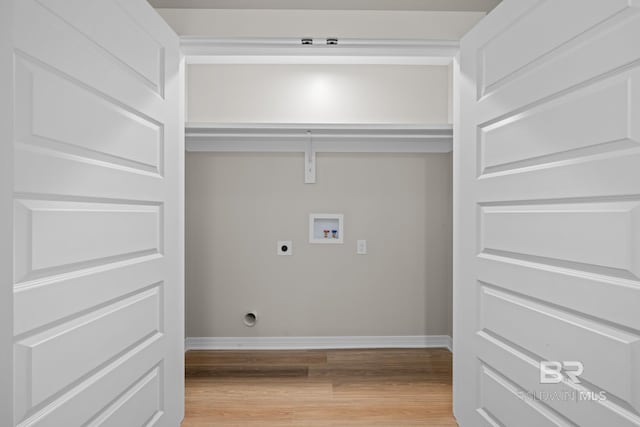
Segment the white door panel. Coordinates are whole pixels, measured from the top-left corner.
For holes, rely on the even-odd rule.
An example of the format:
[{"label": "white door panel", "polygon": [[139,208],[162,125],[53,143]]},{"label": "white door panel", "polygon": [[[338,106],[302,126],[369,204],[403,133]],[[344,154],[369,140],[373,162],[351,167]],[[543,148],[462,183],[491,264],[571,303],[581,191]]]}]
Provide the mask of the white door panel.
[{"label": "white door panel", "polygon": [[[17,64],[16,79],[16,92],[17,107],[21,121],[17,130],[19,140],[44,147],[48,147],[53,143],[61,151],[105,161],[116,161],[120,165],[143,171],[160,173],[160,154],[162,142],[162,127],[160,123],[133,111],[117,102],[68,80],[26,60],[20,60]],[[87,118],[80,122],[76,119],[81,115]],[[116,128],[118,138],[113,138]],[[110,133],[104,129],[113,129]]]},{"label": "white door panel", "polygon": [[[16,407],[19,413],[39,404],[66,387],[138,343],[142,337],[144,341],[157,334],[162,329],[158,323],[160,316],[160,286],[151,289],[116,302],[102,308],[21,340],[16,343],[16,351],[14,362],[18,373],[28,371],[31,378],[16,381],[16,404],[24,403],[26,408]],[[81,351],[75,350],[79,343],[92,344]]]},{"label": "white door panel", "polygon": [[[636,5],[613,15],[601,25],[591,28],[565,45],[558,47],[522,69],[518,75],[506,80],[500,85],[492,90],[483,92],[478,98],[483,100],[477,107],[478,122],[483,124],[492,120],[497,121],[509,114],[514,115],[536,106],[567,94],[573,90],[587,89],[594,83],[593,79],[600,79],[638,67],[638,56],[640,49],[637,44],[628,42],[640,38],[640,16],[637,11],[640,6]],[[539,22],[540,28],[546,28],[544,22]],[[534,38],[540,31],[532,34]]]},{"label": "white door panel", "polygon": [[[640,426],[640,176],[640,83],[640,5],[637,1],[563,0],[505,0],[462,40],[456,91],[460,94],[456,130],[456,246],[454,276],[454,412],[461,426],[500,425]],[[577,384],[567,374],[559,384],[541,384],[540,361],[579,361],[585,366]],[[607,400],[587,400],[602,391]]]},{"label": "white door panel", "polygon": [[93,427],[108,427],[106,426],[118,427],[126,425],[142,425],[155,424],[159,416],[161,408],[160,395],[156,392],[161,386],[160,369],[156,367],[147,375],[135,384],[128,392],[112,405],[97,419],[87,425]]},{"label": "white door panel", "polygon": [[[480,399],[482,407],[495,408],[493,415],[494,419],[499,419],[504,426],[531,427],[562,426],[572,426],[572,424],[542,405],[532,402],[528,402],[519,398],[519,388],[499,373],[491,368],[487,365],[483,365],[480,369],[481,373],[480,382],[482,389],[482,395]],[[510,405],[504,405],[504,402],[510,402]],[[487,425],[495,426],[495,424],[488,423]]]},{"label": "white door panel", "polygon": [[13,160],[12,195],[13,252],[12,271],[13,399],[11,420],[1,419],[1,425],[44,426],[116,425],[121,426],[178,426],[183,415],[182,190],[181,67],[178,38],[144,0],[12,0],[13,33],[11,66],[13,73],[13,137],[0,143]]},{"label": "white door panel", "polygon": [[[95,42],[97,46],[106,52],[124,68],[128,69],[132,74],[144,81],[156,92],[160,94],[164,93],[164,50],[163,41],[155,38],[142,26],[137,21],[145,17],[127,13],[128,11],[116,2],[103,2],[80,0],[43,0],[39,3],[58,16],[87,38]],[[119,23],[118,29],[114,31],[113,23]]]},{"label": "white door panel", "polygon": [[[115,395],[118,401],[127,400],[130,395],[129,391],[134,389],[147,378],[150,373],[159,374],[158,358],[157,353],[165,350],[156,336],[141,344],[136,352],[130,352],[118,358],[98,374],[94,376],[80,387],[75,387],[62,394],[53,406],[45,406],[45,410],[41,411],[37,418],[28,419],[22,425],[32,425],[40,427],[58,427],[68,425],[83,425],[93,419],[103,418],[112,412]],[[153,417],[164,416],[165,409],[162,413],[157,411],[153,414],[146,414],[149,421]],[[81,424],[69,424],[69,420],[77,421]],[[163,405],[160,401],[158,409],[163,409]],[[177,421],[168,425],[178,425]]]},{"label": "white door panel", "polygon": [[[500,377],[507,383],[515,387],[517,391],[517,405],[525,404],[552,409],[557,414],[562,414],[567,419],[572,421],[568,425],[586,426],[598,425],[595,420],[607,420],[608,424],[604,425],[631,427],[637,425],[637,416],[630,411],[624,409],[620,410],[620,406],[613,402],[601,402],[601,404],[587,405],[581,405],[570,399],[549,401],[546,405],[531,399],[524,400],[519,397],[527,390],[534,390],[539,393],[571,393],[583,391],[581,386],[566,382],[559,384],[539,384],[539,363],[536,359],[522,350],[514,350],[513,346],[484,332],[479,332],[476,342],[476,349],[479,360],[490,361],[496,366],[500,366]],[[506,405],[488,404],[488,400],[493,400],[492,396],[487,396],[481,406],[485,408],[492,407],[497,411],[503,410]],[[513,399],[506,399],[506,402],[513,403]],[[487,423],[485,418],[480,422]],[[483,392],[481,399],[487,394]],[[504,425],[520,425],[517,423]]]},{"label": "white door panel", "polygon": [[[499,121],[480,127],[480,173],[484,177],[490,174],[511,169],[523,168],[623,149],[637,147],[640,142],[638,131],[640,124],[631,119],[631,112],[640,108],[640,97],[632,95],[637,92],[640,81],[640,70],[634,69],[633,73],[625,73],[593,85],[581,91],[573,92],[531,108],[525,113],[503,116]],[[578,107],[582,112],[580,116],[574,114]]]},{"label": "white door panel", "polygon": [[[478,86],[480,96],[485,96],[495,91],[502,85],[544,62],[546,57],[553,55],[555,49],[564,45],[582,35],[602,21],[628,9],[628,0],[589,1],[579,0],[563,0],[561,1],[548,1],[526,2],[529,9],[513,20],[511,26],[482,43],[478,56],[479,63]],[[567,16],[573,19],[567,20]]]}]

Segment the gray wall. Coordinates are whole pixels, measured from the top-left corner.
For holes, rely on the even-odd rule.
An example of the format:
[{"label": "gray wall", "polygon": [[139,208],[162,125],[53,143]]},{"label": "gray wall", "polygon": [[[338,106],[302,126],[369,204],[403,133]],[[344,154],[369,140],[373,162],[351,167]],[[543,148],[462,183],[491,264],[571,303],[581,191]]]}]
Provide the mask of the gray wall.
[{"label": "gray wall", "polygon": [[[384,154],[318,154],[318,184],[303,185],[303,157],[297,154],[199,153],[187,155],[186,208],[187,336],[237,336],[451,335],[451,154],[404,155]],[[327,213],[336,212],[345,214],[344,245],[312,245],[308,243],[308,214],[313,212]],[[276,240],[293,240],[293,257],[276,256]],[[249,329],[242,324],[242,315],[249,310],[256,310],[260,316],[257,326]],[[356,242],[359,238],[368,240],[368,255],[356,255]]]},{"label": "gray wall", "polygon": [[[187,155],[187,337],[391,335],[451,335],[451,239],[451,155],[318,154],[318,184],[304,185],[302,154],[214,154],[196,153]],[[240,123],[247,122],[376,123],[446,123],[450,116],[450,70],[446,67],[412,66],[367,66],[219,65],[190,67],[188,83],[188,118],[189,122]],[[313,213],[345,213],[345,245],[309,245],[308,241],[308,214]],[[276,240],[294,240],[294,256],[276,256]],[[260,320],[255,328],[244,327],[241,316],[248,310],[257,310]],[[367,239],[370,253],[364,257],[355,254],[357,239]],[[313,87],[320,80],[322,87]]]},{"label": "gray wall", "polygon": [[[186,209],[187,337],[390,335],[451,335],[451,156],[442,154],[418,155],[318,154],[318,184],[303,185],[303,156],[295,154],[187,154]],[[225,66],[188,66],[188,122],[228,123],[259,122],[439,124],[451,122],[451,69],[447,67],[412,66],[326,66],[231,65]],[[485,14],[481,12],[236,10],[165,9],[159,11],[180,35],[228,37],[321,37],[458,39]],[[345,245],[309,245],[308,213],[345,213]],[[276,240],[294,240],[294,256],[276,257]],[[258,326],[249,329],[242,324],[242,314],[250,309],[259,312]],[[370,253],[364,257],[355,254],[357,239],[367,239]]]},{"label": "gray wall", "polygon": [[318,37],[361,38],[384,39],[425,39],[458,40],[481,19],[485,16],[484,12],[421,11],[357,10],[264,10],[198,9],[157,9],[161,15],[178,34],[192,36],[231,37]]}]

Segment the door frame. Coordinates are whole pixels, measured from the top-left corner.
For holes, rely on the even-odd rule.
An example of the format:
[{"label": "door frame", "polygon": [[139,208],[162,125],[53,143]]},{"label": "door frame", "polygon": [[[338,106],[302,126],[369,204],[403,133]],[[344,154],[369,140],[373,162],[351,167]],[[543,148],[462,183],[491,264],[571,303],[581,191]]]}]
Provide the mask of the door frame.
[{"label": "door frame", "polygon": [[[457,319],[461,311],[458,307],[459,274],[456,270],[460,263],[460,250],[463,246],[462,237],[459,232],[461,217],[459,210],[460,203],[459,178],[461,158],[460,117],[460,41],[419,40],[340,39],[338,46],[327,46],[324,39],[313,39],[313,46],[302,46],[299,38],[270,38],[236,39],[205,37],[180,36],[181,48],[187,65],[246,64],[311,65],[424,65],[449,66],[452,88],[450,125],[433,127],[440,131],[452,132],[452,148],[453,166],[452,179],[453,183],[452,274],[452,308],[453,334],[449,348],[455,358]],[[285,151],[292,152],[305,151],[303,139],[283,144],[262,140],[256,143],[257,139],[274,131],[311,130],[310,125],[245,126],[218,124],[211,126],[201,123],[187,123],[185,147],[189,151],[231,151],[254,152]],[[397,148],[393,141],[378,152],[439,152],[423,141],[421,151],[402,150]],[[370,126],[359,130],[369,133],[389,132],[389,126],[377,128]],[[372,148],[363,143],[360,151],[347,146],[343,151],[371,152]],[[404,132],[417,131],[410,127],[398,126],[390,132]],[[233,150],[229,148],[229,133],[227,127],[238,133],[231,138],[235,145]],[[419,129],[425,141],[429,142],[424,129]],[[455,388],[452,388],[452,402],[456,401]],[[216,138],[216,132],[224,133],[224,138]],[[322,132],[322,128],[316,125],[313,132]]]},{"label": "door frame", "polygon": [[[313,148],[313,151],[338,152],[413,152],[417,153],[434,152],[453,152],[453,181],[452,298],[453,331],[456,331],[456,284],[457,280],[456,267],[459,263],[459,249],[462,245],[458,231],[459,181],[458,177],[461,141],[459,136],[460,108],[460,92],[459,41],[421,40],[340,39],[338,46],[326,46],[326,39],[313,39],[313,46],[303,45],[300,38],[228,38],[180,36],[180,46],[186,65],[255,65],[260,64],[285,65],[416,65],[449,66],[452,87],[450,124],[423,126],[341,126],[303,125],[254,125],[186,123],[185,151],[204,152],[228,151],[251,152],[306,152],[304,131],[322,134],[323,130],[359,132],[365,134],[385,135],[391,143],[374,146],[362,142],[358,147],[341,145],[344,136],[340,135],[339,141],[327,150]],[[297,130],[302,134],[290,136],[285,144],[263,137],[273,133],[291,132]],[[410,147],[401,148],[402,136],[410,133],[418,133],[422,140]],[[455,332],[448,346],[454,356]],[[223,138],[218,138],[217,133],[223,133]],[[233,149],[229,144],[230,139],[233,143]]]},{"label": "door frame", "polygon": [[12,39],[13,35],[13,5],[11,1],[1,1],[0,6],[0,91],[3,95],[0,99],[0,285],[0,425],[13,425],[13,245],[13,208],[12,204],[13,190],[13,47]]},{"label": "door frame", "polygon": [[435,40],[371,39],[357,39],[349,38],[339,39],[336,45],[327,45],[327,39],[303,39],[312,41],[312,45],[303,45],[301,38],[229,38],[180,36],[180,46],[188,64],[281,64],[302,65],[306,64],[323,65],[339,64],[376,65],[448,65],[456,57],[460,45],[459,41]]},{"label": "door frame", "polygon": [[[455,274],[456,256],[460,243],[457,234],[457,153],[460,143],[456,129],[459,120],[457,114],[459,103],[457,87],[459,76],[458,57],[459,43],[451,41],[427,40],[416,41],[402,40],[381,40],[349,39],[341,40],[339,46],[316,45],[310,48],[301,45],[300,39],[226,39],[181,37],[180,83],[180,123],[185,124],[186,76],[186,65],[191,64],[360,64],[401,65],[451,65],[453,92],[452,102],[453,116],[453,263],[454,267],[453,294],[453,315],[454,331],[456,322]],[[12,25],[13,21],[12,2],[0,2],[0,87],[5,94],[0,105],[0,245],[0,305],[0,398],[0,425],[12,425],[13,420],[13,211],[11,202],[13,193],[13,65]],[[184,272],[184,150],[178,159],[181,169],[179,203],[181,207],[178,224],[179,232],[180,271]],[[231,56],[230,49],[235,53]]]}]

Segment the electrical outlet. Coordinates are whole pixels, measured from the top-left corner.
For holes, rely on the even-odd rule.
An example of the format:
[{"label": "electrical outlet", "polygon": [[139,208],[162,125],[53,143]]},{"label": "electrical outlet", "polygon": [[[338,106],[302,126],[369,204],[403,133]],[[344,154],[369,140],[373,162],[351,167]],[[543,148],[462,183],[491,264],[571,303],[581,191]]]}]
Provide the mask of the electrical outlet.
[{"label": "electrical outlet", "polygon": [[284,256],[291,256],[293,252],[293,248],[292,241],[278,241],[277,244],[277,255]]},{"label": "electrical outlet", "polygon": [[367,253],[367,241],[365,240],[358,240],[357,243],[357,254],[362,255],[368,254]]}]

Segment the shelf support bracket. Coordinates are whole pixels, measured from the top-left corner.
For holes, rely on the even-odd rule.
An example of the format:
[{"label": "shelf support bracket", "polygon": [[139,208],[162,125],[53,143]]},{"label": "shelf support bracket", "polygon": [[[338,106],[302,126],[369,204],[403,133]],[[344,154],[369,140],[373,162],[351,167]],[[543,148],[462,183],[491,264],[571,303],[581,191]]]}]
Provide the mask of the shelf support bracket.
[{"label": "shelf support bracket", "polygon": [[308,130],[307,133],[307,140],[305,143],[305,157],[304,161],[305,163],[305,184],[316,184],[316,153],[313,146],[312,135],[312,131]]}]

